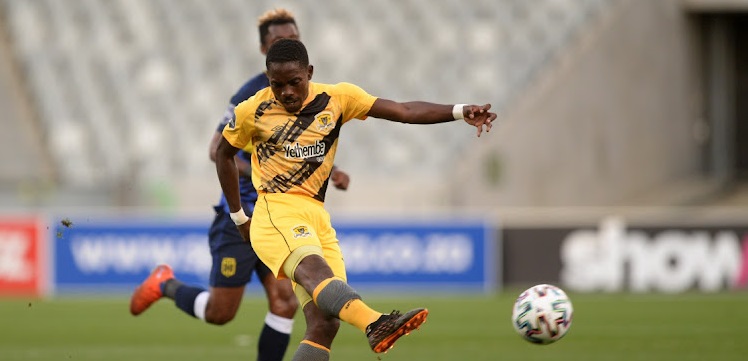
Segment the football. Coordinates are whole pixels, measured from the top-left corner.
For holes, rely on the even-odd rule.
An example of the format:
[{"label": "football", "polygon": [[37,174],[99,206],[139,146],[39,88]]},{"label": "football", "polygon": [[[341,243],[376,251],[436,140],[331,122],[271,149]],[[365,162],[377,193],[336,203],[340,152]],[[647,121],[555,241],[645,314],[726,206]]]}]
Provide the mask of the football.
[{"label": "football", "polygon": [[541,284],[529,288],[521,293],[514,304],[512,316],[512,323],[515,330],[526,340],[532,343],[541,345],[550,344],[564,337],[572,324],[573,310],[571,301],[563,290],[555,286],[547,284]]}]

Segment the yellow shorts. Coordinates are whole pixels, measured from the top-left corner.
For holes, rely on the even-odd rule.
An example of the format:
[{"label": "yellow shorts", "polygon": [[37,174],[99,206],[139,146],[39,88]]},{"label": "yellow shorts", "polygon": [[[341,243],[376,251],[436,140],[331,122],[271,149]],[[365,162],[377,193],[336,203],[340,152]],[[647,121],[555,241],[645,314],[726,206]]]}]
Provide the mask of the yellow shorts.
[{"label": "yellow shorts", "polygon": [[260,194],[255,206],[250,228],[250,237],[253,249],[264,264],[280,279],[288,277],[283,270],[283,265],[291,253],[301,247],[313,249],[321,249],[322,255],[336,276],[347,280],[343,257],[335,231],[332,227],[329,214],[324,208],[322,203],[307,196],[279,193],[265,193]]}]

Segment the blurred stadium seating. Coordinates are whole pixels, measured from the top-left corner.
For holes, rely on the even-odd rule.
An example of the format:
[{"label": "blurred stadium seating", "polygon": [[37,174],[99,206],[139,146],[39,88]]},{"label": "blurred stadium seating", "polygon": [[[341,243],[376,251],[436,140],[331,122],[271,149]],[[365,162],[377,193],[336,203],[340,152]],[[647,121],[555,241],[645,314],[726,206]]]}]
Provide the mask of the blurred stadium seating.
[{"label": "blurred stadium seating", "polygon": [[[272,7],[285,6],[295,12],[316,69],[315,80],[324,82],[353,81],[375,95],[400,100],[422,99],[439,102],[491,102],[500,111],[590,22],[615,0],[476,0],[472,1],[438,0],[356,2],[344,1],[278,3],[273,1],[203,0],[0,0],[15,59],[22,67],[61,186],[86,189],[127,182],[141,186],[157,182],[211,184],[207,197],[215,198],[214,170],[207,158],[207,143],[231,93],[247,78],[263,68],[256,32],[256,16]],[[359,179],[381,179],[383,174],[415,184],[423,179],[449,179],[452,164],[464,154],[466,141],[475,135],[458,124],[419,127],[385,124],[369,125],[373,120],[346,128],[337,161]],[[367,191],[387,190],[390,185],[382,181],[380,188]],[[185,193],[196,194],[206,190],[199,187]]]}]

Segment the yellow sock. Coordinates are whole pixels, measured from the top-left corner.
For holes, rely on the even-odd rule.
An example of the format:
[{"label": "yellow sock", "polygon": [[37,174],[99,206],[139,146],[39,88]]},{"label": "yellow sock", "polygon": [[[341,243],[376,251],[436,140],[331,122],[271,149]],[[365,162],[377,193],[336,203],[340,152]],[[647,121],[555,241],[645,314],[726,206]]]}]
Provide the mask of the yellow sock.
[{"label": "yellow sock", "polygon": [[[359,299],[357,298],[353,298],[346,303],[338,312],[337,318],[354,326],[365,332],[367,326],[378,319],[382,314],[372,309]],[[319,308],[318,297],[321,291],[328,286],[332,281],[337,280],[342,282],[337,284],[338,286],[343,285],[355,294],[353,290],[339,277],[333,277],[323,281],[317,286],[313,292],[312,297],[315,303]],[[333,313],[336,311],[327,311]]]},{"label": "yellow sock", "polygon": [[382,314],[372,309],[361,300],[359,299],[354,299],[350,301],[341,309],[339,318],[344,321],[351,324],[356,327],[365,332],[367,326],[378,319]]}]

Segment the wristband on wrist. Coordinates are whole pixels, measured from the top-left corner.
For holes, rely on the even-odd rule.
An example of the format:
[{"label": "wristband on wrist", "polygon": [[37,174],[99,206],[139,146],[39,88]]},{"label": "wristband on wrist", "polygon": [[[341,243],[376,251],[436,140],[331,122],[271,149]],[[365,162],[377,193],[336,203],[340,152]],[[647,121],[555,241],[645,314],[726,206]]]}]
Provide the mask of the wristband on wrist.
[{"label": "wristband on wrist", "polygon": [[455,104],[452,111],[453,117],[455,120],[464,119],[464,107],[468,104]]},{"label": "wristband on wrist", "polygon": [[242,208],[241,208],[236,212],[234,212],[230,213],[230,217],[234,223],[238,226],[243,224],[250,220],[250,219],[244,212]]}]

